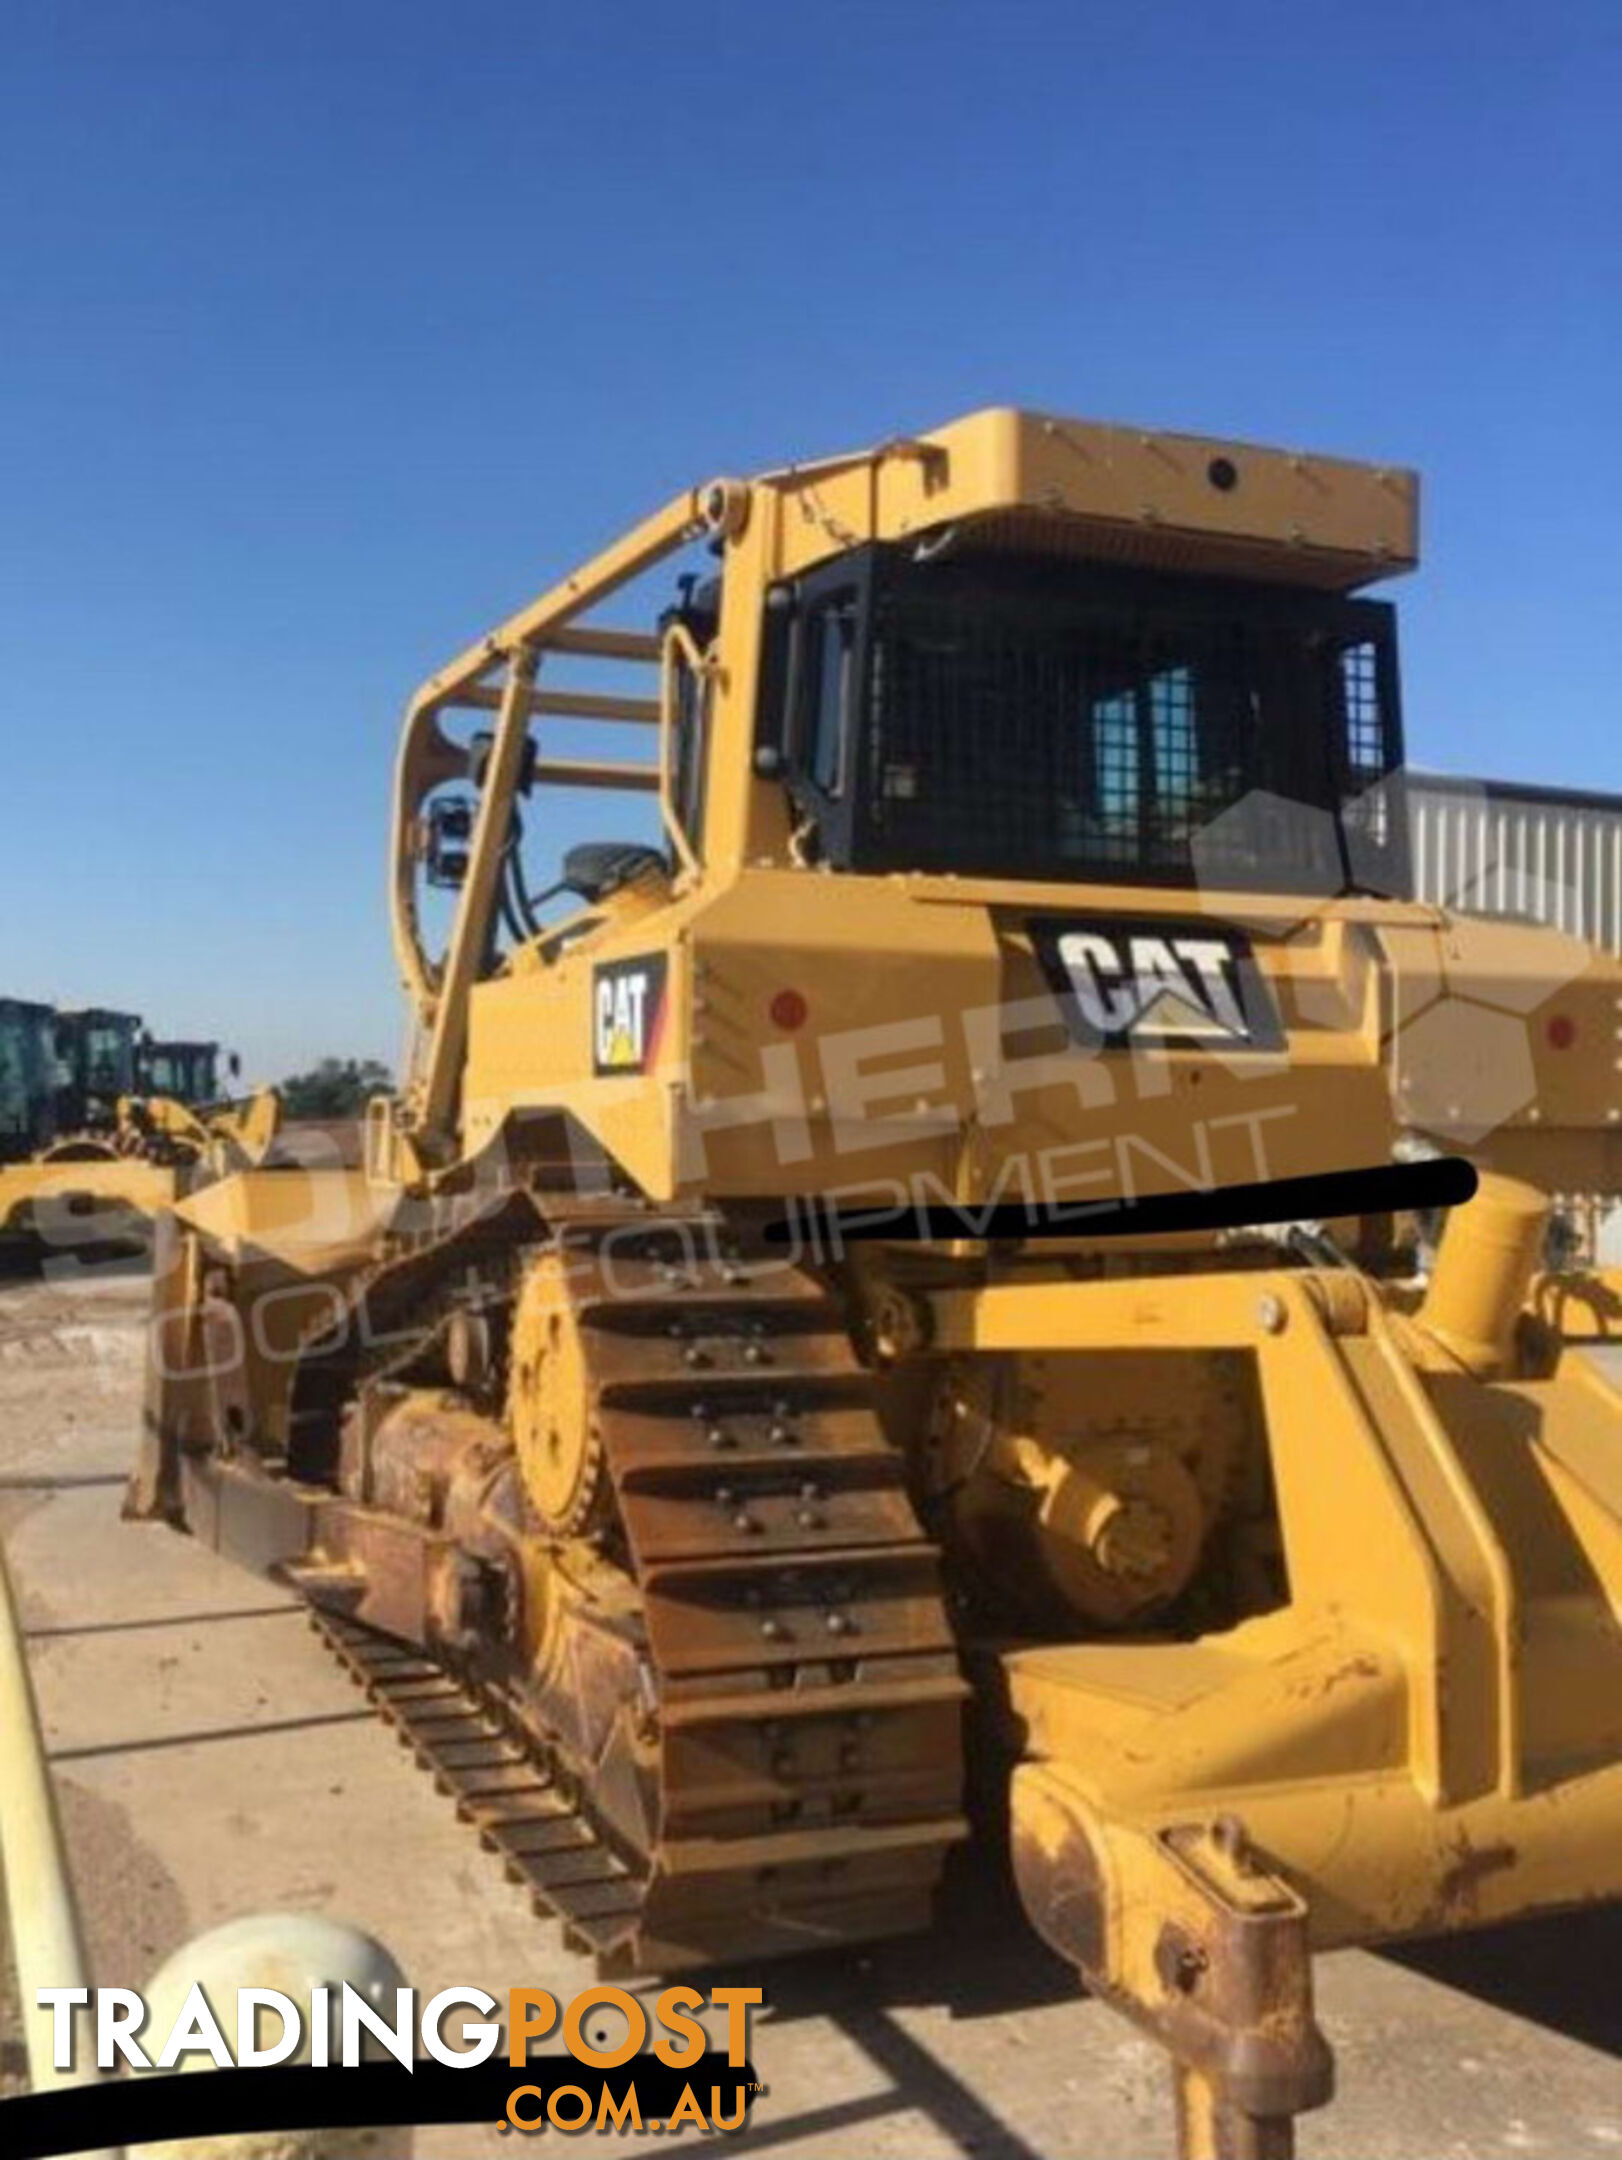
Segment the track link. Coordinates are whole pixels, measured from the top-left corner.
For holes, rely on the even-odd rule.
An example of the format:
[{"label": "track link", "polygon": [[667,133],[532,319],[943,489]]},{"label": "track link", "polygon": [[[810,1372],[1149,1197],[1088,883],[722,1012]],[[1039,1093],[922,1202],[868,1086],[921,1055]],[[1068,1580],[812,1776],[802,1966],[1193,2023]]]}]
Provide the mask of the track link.
[{"label": "track link", "polygon": [[[718,1247],[715,1223],[645,1215],[636,1224],[561,1224],[546,1245],[525,1244],[513,1279],[544,1256],[584,1352],[586,1437],[613,1504],[580,1573],[578,1540],[552,1548],[566,1590],[531,1671],[458,1655],[455,1670],[330,1608],[316,1615],[326,1639],[518,1881],[610,1972],[663,1971],[743,1957],[771,1957],[924,1928],[947,1848],[962,1837],[961,1675],[935,1548],[920,1526],[838,1301],[819,1278],[777,1260],[751,1267]],[[417,1254],[418,1309],[434,1309],[435,1270]]]},{"label": "track link", "polygon": [[518,1737],[475,1692],[461,1685],[434,1659],[332,1611],[312,1605],[308,1614],[314,1629],[464,1820],[475,1829],[483,1845],[502,1859],[509,1880],[528,1893],[535,1911],[560,1919],[569,1949],[608,1959],[646,1896],[646,1884],[596,1832],[587,1814],[565,1797],[563,1788],[526,1737]]},{"label": "track link", "polygon": [[629,1567],[641,1595],[643,1683],[653,1698],[658,1767],[633,1847],[646,1861],[647,1896],[637,1924],[636,1964],[658,1966],[788,1952],[912,1931],[927,1925],[945,1851],[968,1831],[962,1818],[961,1705],[966,1692],[942,1593],[937,1548],[924,1536],[905,1486],[903,1457],[884,1435],[840,1305],[819,1278],[778,1261],[752,1266],[719,1257],[693,1226],[667,1222],[643,1239],[616,1238],[611,1254],[577,1242],[567,1277],[574,1317],[587,1346],[593,1418]]}]

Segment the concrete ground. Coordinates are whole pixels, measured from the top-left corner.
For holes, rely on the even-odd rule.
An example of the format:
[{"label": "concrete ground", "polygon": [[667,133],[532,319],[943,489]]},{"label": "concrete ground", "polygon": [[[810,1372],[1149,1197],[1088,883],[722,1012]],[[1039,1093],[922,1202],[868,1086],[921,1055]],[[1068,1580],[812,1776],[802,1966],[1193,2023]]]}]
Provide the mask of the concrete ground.
[{"label": "concrete ground", "polygon": [[4,1873],[0,1869],[0,2100],[28,2089],[26,2050],[21,2036],[20,2001],[16,1977],[5,1938],[4,1913]]},{"label": "concrete ground", "polygon": [[[122,1524],[117,1509],[136,1424],[144,1280],[116,1274],[73,1282],[0,1284],[0,1531],[14,1570],[98,1983],[141,1986],[159,1960],[200,1929],[253,1910],[293,1907],[351,1920],[386,1941],[416,1985],[542,1985],[565,1997],[590,1974],[536,1918],[344,1679],[286,1597],[163,1529]],[[754,2034],[754,2065],[769,2089],[737,2147],[804,2160],[847,2154],[1016,2160],[1169,2155],[1172,2122],[1159,2053],[1103,2007],[1083,1999],[987,1878],[969,1866],[952,1886],[930,1937],[766,1971],[769,2005]],[[1338,2054],[1341,2098],[1300,2127],[1304,2155],[1462,2160],[1622,2151],[1622,1913],[1531,1924],[1387,1957],[1347,1952],[1319,1963],[1320,2014]],[[419,2132],[421,2160],[478,2160],[513,2150],[492,2128]]]}]

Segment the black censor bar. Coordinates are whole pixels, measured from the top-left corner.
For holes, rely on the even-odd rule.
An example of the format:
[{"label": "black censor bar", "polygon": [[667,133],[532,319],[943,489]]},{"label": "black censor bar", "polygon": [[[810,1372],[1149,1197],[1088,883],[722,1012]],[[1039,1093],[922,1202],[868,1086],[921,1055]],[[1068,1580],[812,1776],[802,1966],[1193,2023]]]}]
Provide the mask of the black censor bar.
[{"label": "black censor bar", "polygon": [[765,1225],[765,1241],[778,1245],[815,1245],[827,1250],[863,1240],[921,1241],[969,1238],[1003,1241],[1069,1236],[1110,1237],[1224,1230],[1306,1221],[1428,1211],[1467,1203],[1478,1189],[1476,1168],[1463,1157],[1441,1158],[1129,1198],[1064,1203],[1014,1202],[927,1204],[900,1199],[847,1209],[814,1196],[786,1203],[787,1214]]},{"label": "black censor bar", "polygon": [[570,2056],[535,2057],[521,2070],[499,2061],[461,2067],[420,2060],[411,2072],[395,2062],[364,2062],[352,2067],[289,2065],[112,2078],[25,2095],[0,2103],[0,2149],[8,2160],[46,2160],[91,2149],[256,2132],[504,2123],[511,2095],[524,2085],[548,2095],[564,2087],[578,2088],[590,2103],[580,2127],[595,2126],[604,2094],[617,2103],[634,2086],[643,2124],[661,2121],[677,2110],[687,2087],[706,2100],[715,2086],[729,2103],[758,2089],[750,2064],[732,2067],[724,2051],[707,2051],[680,2069],[643,2054],[614,2069],[590,2068]]}]

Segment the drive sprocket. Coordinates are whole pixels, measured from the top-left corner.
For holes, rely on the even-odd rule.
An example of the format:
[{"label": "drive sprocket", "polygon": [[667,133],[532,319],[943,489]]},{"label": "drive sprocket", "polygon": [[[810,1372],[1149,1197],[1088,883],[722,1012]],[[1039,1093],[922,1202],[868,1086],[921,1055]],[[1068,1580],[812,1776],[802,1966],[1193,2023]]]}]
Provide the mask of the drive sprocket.
[{"label": "drive sprocket", "polygon": [[611,1506],[601,1433],[591,1399],[588,1366],[575,1307],[568,1293],[568,1252],[560,1248],[541,1251],[523,1277],[513,1314],[508,1391],[508,1419],[526,1492],[545,1528],[562,1537],[588,1534],[601,1525]]}]

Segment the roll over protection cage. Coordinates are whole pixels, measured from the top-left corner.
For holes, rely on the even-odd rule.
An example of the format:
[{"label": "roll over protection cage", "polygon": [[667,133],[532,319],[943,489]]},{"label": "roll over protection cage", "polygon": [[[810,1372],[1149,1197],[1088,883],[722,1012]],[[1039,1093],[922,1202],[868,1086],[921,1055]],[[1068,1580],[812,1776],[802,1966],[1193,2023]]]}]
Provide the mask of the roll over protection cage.
[{"label": "roll over protection cage", "polygon": [[[705,665],[689,632],[675,623],[661,636],[630,630],[580,626],[577,619],[666,557],[699,539],[728,537],[742,528],[750,499],[747,483],[723,479],[677,497],[604,552],[467,650],[425,684],[408,708],[396,775],[393,821],[392,927],[397,958],[425,1044],[407,1099],[403,1130],[424,1165],[451,1152],[469,999],[487,949],[500,872],[520,782],[657,794],[664,831],[682,870],[696,871],[697,854],[674,806],[672,736],[677,668]],[[468,775],[470,753],[440,726],[442,714],[455,711],[495,711],[458,906],[443,961],[436,963],[425,949],[417,904],[423,804],[436,790]],[[660,733],[654,762],[526,758],[532,722],[543,716],[655,726]],[[659,667],[660,696],[650,698],[537,688],[542,662],[551,655]]]}]

